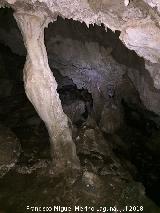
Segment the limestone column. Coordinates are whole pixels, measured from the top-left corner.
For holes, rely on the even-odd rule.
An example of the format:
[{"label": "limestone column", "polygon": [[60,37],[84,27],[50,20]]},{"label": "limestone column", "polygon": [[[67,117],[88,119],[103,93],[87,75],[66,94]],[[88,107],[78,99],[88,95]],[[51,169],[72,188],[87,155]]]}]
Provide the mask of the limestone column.
[{"label": "limestone column", "polygon": [[79,168],[79,162],[78,158],[76,154],[76,150],[75,145],[72,139],[71,130],[69,129],[67,116],[64,114],[59,97],[57,90],[57,84],[55,79],[49,67],[48,63],[48,59],[46,49],[44,43],[44,29],[48,24],[50,20],[45,14],[37,12],[31,13],[16,11],[14,16],[22,33],[24,42],[27,50],[27,55],[26,62],[24,68],[24,80],[25,90],[28,98],[35,108],[40,117],[44,121],[49,133],[51,145],[51,151],[55,168],[61,171],[65,170],[67,168]]}]

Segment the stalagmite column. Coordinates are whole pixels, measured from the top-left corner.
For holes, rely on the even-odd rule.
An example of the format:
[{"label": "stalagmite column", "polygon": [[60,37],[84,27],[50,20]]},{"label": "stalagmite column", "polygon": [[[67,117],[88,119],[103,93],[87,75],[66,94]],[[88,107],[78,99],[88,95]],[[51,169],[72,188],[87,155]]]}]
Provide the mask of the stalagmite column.
[{"label": "stalagmite column", "polygon": [[22,33],[24,41],[27,51],[27,57],[24,69],[24,81],[25,89],[27,96],[35,108],[41,118],[45,123],[49,133],[51,144],[51,150],[53,158],[53,162],[55,166],[55,168],[61,171],[65,170],[67,168],[79,168],[79,161],[76,154],[76,150],[75,145],[72,140],[72,136],[68,124],[68,120],[67,116],[63,112],[60,99],[56,89],[57,89],[57,84],[50,69],[48,64],[48,60],[46,50],[44,43],[44,30],[45,26],[49,23],[49,19],[42,13],[37,12],[30,14],[17,11],[14,16]]}]

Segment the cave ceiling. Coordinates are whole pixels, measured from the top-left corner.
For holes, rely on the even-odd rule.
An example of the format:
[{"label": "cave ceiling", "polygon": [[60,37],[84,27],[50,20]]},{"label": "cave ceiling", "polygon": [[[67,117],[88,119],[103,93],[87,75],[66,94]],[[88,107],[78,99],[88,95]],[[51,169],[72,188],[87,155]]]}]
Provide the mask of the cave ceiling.
[{"label": "cave ceiling", "polygon": [[0,0],[0,7],[12,7],[16,12],[25,13],[29,13],[35,16],[40,14],[46,17],[46,27],[47,24],[56,20],[58,16],[62,16],[61,17],[80,21],[81,22],[85,22],[88,27],[90,23],[100,25],[103,23],[106,29],[109,28],[114,31],[121,31],[120,38],[125,45],[130,49],[135,51],[139,56],[144,58],[146,67],[154,81],[154,86],[158,89],[160,88],[159,77],[160,46],[160,30],[159,26],[160,20],[159,14],[160,10],[160,0],[131,0],[133,1],[115,0],[112,1],[108,0],[42,0]]}]

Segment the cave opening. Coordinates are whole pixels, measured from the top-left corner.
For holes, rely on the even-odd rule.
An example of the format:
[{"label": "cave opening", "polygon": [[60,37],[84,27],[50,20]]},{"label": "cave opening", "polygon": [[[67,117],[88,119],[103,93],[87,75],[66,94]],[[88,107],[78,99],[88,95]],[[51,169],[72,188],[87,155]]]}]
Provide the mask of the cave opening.
[{"label": "cave opening", "polygon": [[[135,187],[137,191],[144,191],[143,186],[148,197],[152,199],[156,204],[160,205],[159,195],[160,187],[159,183],[160,177],[159,145],[160,117],[154,112],[146,107],[139,86],[136,81],[144,82],[140,79],[142,75],[147,82],[151,82],[149,86],[153,91],[153,83],[146,72],[143,59],[138,56],[135,52],[126,48],[119,38],[120,32],[113,32],[109,29],[105,30],[104,26],[90,25],[89,28],[83,23],[58,17],[57,21],[49,25],[45,32],[45,43],[50,67],[58,85],[57,89],[61,102],[64,113],[69,117],[70,127],[72,134],[73,140],[76,145],[77,153],[80,159],[83,173],[82,178],[82,184],[79,180],[75,192],[81,188],[89,193],[83,197],[85,198],[89,195],[91,200],[95,200],[92,196],[97,190],[102,190],[100,193],[100,198],[106,196],[102,189],[96,188],[94,184],[99,184],[99,177],[111,183],[111,187],[118,193],[119,185],[124,188],[128,182],[133,182],[129,191],[129,196],[133,196],[131,191]],[[9,188],[17,179],[12,180],[14,172],[22,175],[20,182],[20,186],[22,191],[30,184],[23,183],[31,181],[35,190],[33,193],[35,197],[38,190],[36,184],[47,186],[40,179],[35,185],[32,181],[40,174],[36,171],[45,169],[48,165],[51,158],[49,149],[50,149],[48,134],[44,124],[38,115],[34,108],[25,95],[23,80],[23,67],[25,63],[26,53],[21,34],[13,17],[13,11],[10,9],[0,9],[0,97],[0,120],[2,127],[2,132],[4,126],[13,131],[20,142],[22,149],[19,159],[14,168],[0,179],[0,185],[2,189],[2,194],[0,191],[0,204],[4,207],[9,210],[19,202],[19,190],[12,189],[15,194],[15,198],[11,197]],[[30,190],[23,196],[30,201]],[[51,191],[47,193],[46,203],[49,202]],[[62,201],[67,203],[68,193]],[[83,181],[87,185],[87,189],[83,188]],[[9,205],[6,200],[10,198],[12,202]],[[127,203],[126,194],[125,199],[122,203]],[[38,200],[44,200],[42,195]],[[57,179],[54,179],[55,183],[59,183]],[[135,182],[141,182],[140,186]],[[59,190],[55,189],[55,195]],[[111,194],[112,190],[107,188]],[[110,179],[114,179],[113,183]]]},{"label": "cave opening", "polygon": [[53,73],[57,83],[58,83],[57,91],[58,93],[62,104],[63,110],[65,113],[69,118],[73,124],[74,125],[78,128],[80,126],[86,121],[89,115],[92,111],[93,103],[92,95],[89,93],[87,89],[78,89],[76,85],[69,77],[70,76],[62,76],[59,70],[55,69],[54,69]]}]

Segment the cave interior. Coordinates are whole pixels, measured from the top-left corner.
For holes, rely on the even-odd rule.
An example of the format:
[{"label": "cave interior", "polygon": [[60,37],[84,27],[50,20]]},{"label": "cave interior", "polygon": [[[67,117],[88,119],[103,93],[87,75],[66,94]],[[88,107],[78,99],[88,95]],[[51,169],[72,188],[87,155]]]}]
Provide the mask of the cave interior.
[{"label": "cave interior", "polygon": [[[72,206],[79,204],[97,206],[108,203],[109,207],[115,204],[121,208],[126,205],[147,206],[148,212],[159,212],[160,202],[160,116],[155,112],[149,109],[141,94],[146,87],[156,94],[160,91],[153,87],[153,81],[145,68],[144,59],[140,57],[133,51],[128,49],[119,38],[121,32],[108,30],[102,25],[91,25],[87,27],[85,23],[63,18],[59,16],[55,22],[49,24],[45,31],[44,39],[48,57],[49,66],[57,83],[57,92],[60,99],[63,111],[67,118],[78,158],[80,160],[81,170],[63,174],[50,171],[53,157],[51,151],[49,135],[44,121],[40,117],[36,109],[28,99],[25,92],[23,74],[27,53],[21,33],[14,18],[12,9],[1,7],[0,12],[0,211],[5,212],[13,212],[12,208],[17,212],[24,212],[25,205],[46,205],[53,203],[57,205]],[[152,102],[150,95],[147,101]],[[143,85],[145,79],[146,85]]]}]

